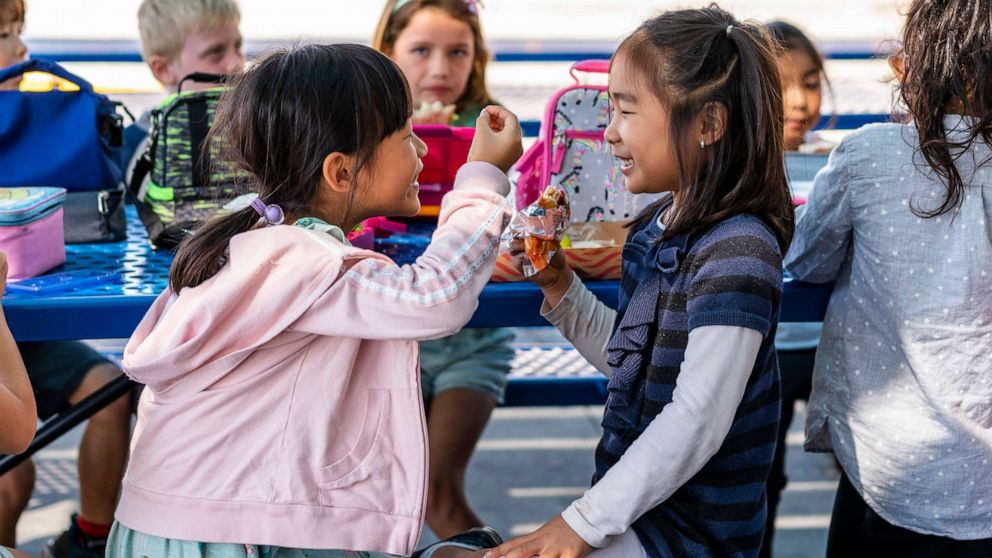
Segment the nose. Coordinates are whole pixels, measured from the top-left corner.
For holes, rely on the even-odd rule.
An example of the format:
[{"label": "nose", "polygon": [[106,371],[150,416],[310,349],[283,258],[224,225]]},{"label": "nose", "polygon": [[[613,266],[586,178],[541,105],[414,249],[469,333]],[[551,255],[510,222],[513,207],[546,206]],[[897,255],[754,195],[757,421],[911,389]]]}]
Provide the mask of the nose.
[{"label": "nose", "polygon": [[233,74],[239,72],[243,67],[245,59],[243,52],[239,49],[235,49],[226,58],[224,66],[224,70],[226,74]]},{"label": "nose", "polygon": [[783,101],[784,101],[786,109],[798,109],[804,111],[807,109],[807,98],[801,84],[794,81],[791,81],[786,84]]},{"label": "nose", "polygon": [[23,41],[20,36],[17,36],[15,40],[15,58],[19,60],[26,60],[28,57],[28,49]]},{"label": "nose", "polygon": [[416,151],[419,158],[425,157],[428,151],[427,144],[415,134],[413,136],[415,143]]},{"label": "nose", "polygon": [[620,143],[621,138],[617,129],[617,120],[611,116],[609,123],[607,127],[604,132],[604,138],[609,145],[614,145]]},{"label": "nose", "polygon": [[430,74],[436,78],[447,78],[449,71],[449,63],[447,58],[440,49],[435,49],[430,60]]}]

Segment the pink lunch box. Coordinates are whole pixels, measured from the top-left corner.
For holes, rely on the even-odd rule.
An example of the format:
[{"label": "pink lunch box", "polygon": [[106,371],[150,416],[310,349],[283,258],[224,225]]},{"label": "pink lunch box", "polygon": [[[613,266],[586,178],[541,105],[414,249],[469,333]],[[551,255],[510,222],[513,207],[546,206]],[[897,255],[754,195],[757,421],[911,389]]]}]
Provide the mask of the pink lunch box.
[{"label": "pink lunch box", "polygon": [[428,150],[427,155],[422,159],[424,168],[419,177],[420,189],[419,197],[423,206],[439,206],[444,194],[451,190],[458,170],[465,164],[475,132],[475,128],[455,128],[438,125],[415,125],[414,132],[427,144]]},{"label": "pink lunch box", "polygon": [[19,280],[39,275],[64,263],[66,257],[63,227],[63,205],[67,192],[61,188],[37,187],[19,187],[15,188],[0,188],[0,251],[6,252],[9,280]]}]

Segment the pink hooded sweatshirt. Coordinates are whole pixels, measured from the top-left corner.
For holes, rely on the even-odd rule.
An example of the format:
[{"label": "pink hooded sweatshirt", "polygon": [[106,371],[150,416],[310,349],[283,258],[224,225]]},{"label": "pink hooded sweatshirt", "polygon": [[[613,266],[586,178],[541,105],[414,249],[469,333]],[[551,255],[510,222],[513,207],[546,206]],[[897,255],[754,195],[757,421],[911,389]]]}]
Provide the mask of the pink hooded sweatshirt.
[{"label": "pink hooded sweatshirt", "polygon": [[270,545],[292,548],[360,550],[409,555],[418,541],[425,512],[427,465],[426,427],[420,386],[418,341],[447,336],[463,328],[476,309],[478,296],[492,273],[500,236],[510,217],[507,177],[491,164],[477,162],[464,165],[442,206],[439,226],[426,253],[410,266],[398,266],[384,256],[344,245],[326,233],[285,225],[255,229],[232,238],[228,262],[215,276],[196,287],[161,294],[125,347],[124,371],[145,386],[116,518],[124,526],[150,535],[191,541]]}]

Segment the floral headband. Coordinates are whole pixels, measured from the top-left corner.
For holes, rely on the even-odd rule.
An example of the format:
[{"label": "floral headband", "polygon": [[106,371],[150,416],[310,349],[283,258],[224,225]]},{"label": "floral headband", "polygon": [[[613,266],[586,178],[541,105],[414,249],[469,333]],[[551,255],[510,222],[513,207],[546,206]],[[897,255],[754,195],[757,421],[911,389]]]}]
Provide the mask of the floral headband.
[{"label": "floral headband", "polygon": [[[484,6],[481,0],[463,0],[465,4],[470,12],[477,16],[479,15],[479,8]],[[410,2],[412,0],[398,0],[394,6],[393,13],[397,11],[402,7]]]}]

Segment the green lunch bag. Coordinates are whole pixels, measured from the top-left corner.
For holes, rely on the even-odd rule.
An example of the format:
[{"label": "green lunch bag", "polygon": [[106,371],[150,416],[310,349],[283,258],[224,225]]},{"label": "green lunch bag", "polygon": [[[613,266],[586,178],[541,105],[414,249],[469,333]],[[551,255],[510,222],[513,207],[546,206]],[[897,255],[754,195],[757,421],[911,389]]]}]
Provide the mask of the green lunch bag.
[{"label": "green lunch bag", "polygon": [[[139,215],[147,231],[151,244],[157,249],[174,249],[199,223],[225,211],[222,206],[246,191],[246,174],[220,157],[220,145],[216,138],[207,147],[207,136],[214,119],[218,101],[224,87],[182,92],[182,82],[177,93],[169,96],[151,112],[152,123],[146,150],[137,161],[128,188],[135,201]],[[227,76],[196,73],[184,78],[183,82],[190,81],[223,84]]]}]

